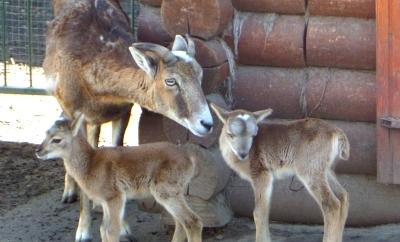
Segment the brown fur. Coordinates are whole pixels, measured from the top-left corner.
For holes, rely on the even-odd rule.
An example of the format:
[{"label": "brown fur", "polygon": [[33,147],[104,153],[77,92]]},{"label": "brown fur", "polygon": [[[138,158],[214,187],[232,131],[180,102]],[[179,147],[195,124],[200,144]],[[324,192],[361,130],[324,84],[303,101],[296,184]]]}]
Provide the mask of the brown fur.
[{"label": "brown fur", "polygon": [[[43,65],[46,76],[54,82],[55,86],[52,92],[59,102],[69,118],[77,111],[82,112],[90,123],[101,124],[108,121],[118,119],[132,103],[137,103],[150,110],[164,114],[169,109],[174,109],[178,118],[191,116],[190,107],[194,106],[195,100],[206,103],[200,87],[198,77],[202,70],[197,63],[189,64],[181,60],[167,65],[156,54],[151,52],[147,53],[158,66],[154,80],[137,66],[127,48],[135,41],[130,29],[130,24],[118,1],[104,0],[74,0],[70,1],[60,0],[54,0],[55,19],[49,23],[46,41],[46,55]],[[190,100],[184,95],[180,96],[173,93],[166,93],[163,80],[173,74],[177,74],[182,78],[181,89],[185,89],[194,100]]]},{"label": "brown fur", "polygon": [[[227,164],[243,178],[251,182],[255,195],[255,203],[254,218],[256,226],[256,242],[262,242],[271,241],[268,226],[268,217],[273,180],[287,174],[296,175],[309,191],[319,205],[323,213],[324,221],[324,242],[341,242],[348,211],[348,197],[347,193],[337,180],[332,168],[335,158],[348,159],[349,155],[349,144],[346,136],[342,130],[318,119],[305,119],[293,121],[280,121],[260,123],[272,110],[259,111],[254,113],[243,110],[238,110],[230,112],[222,109],[213,104],[212,106],[220,118],[225,124],[222,130],[219,141],[222,154]],[[254,133],[247,129],[238,135],[233,133],[232,125],[238,118],[249,127],[256,124],[259,128]]]},{"label": "brown fur", "polygon": [[[147,144],[135,147],[92,148],[83,135],[74,135],[70,126],[58,121],[48,132],[47,136],[37,151],[38,157],[43,159],[62,158],[68,174],[72,176],[89,198],[102,205],[104,215],[101,229],[102,241],[119,241],[119,233],[124,225],[123,218],[126,199],[153,197],[175,218],[176,227],[172,241],[176,242],[185,240],[185,231],[189,242],[201,242],[202,221],[188,206],[184,197],[186,187],[194,175],[197,161],[185,147],[181,147],[165,142]],[[54,143],[56,138],[62,141]]]},{"label": "brown fur", "polygon": [[[67,117],[73,118],[76,112],[84,113],[88,127],[88,141],[93,146],[97,146],[101,123],[113,121],[113,145],[122,145],[124,134],[128,124],[132,104],[136,103],[145,108],[164,115],[188,128],[197,135],[205,135],[211,132],[212,118],[200,85],[202,77],[202,69],[196,60],[186,61],[181,58],[169,59],[158,52],[147,48],[137,48],[145,57],[151,65],[154,75],[148,75],[133,58],[128,48],[136,44],[127,15],[123,12],[119,0],[53,0],[54,19],[48,24],[46,43],[46,54],[43,65],[46,77],[51,85],[49,90],[57,99]],[[66,175],[63,202],[72,202],[76,200],[77,194],[77,187],[72,178]],[[90,211],[84,211],[79,221],[77,236],[83,231],[89,231],[90,217]],[[187,48],[179,48],[193,57],[195,52],[194,47],[187,36]],[[166,85],[165,80],[172,77],[176,79],[177,85],[171,87]],[[82,209],[88,209],[87,198],[83,197]]]}]

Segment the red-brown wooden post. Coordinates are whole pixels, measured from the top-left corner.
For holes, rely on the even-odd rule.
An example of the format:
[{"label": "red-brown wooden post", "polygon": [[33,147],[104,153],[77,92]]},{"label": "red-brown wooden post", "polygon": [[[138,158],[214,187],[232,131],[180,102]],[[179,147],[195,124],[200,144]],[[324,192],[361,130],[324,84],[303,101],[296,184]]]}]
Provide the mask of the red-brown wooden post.
[{"label": "red-brown wooden post", "polygon": [[400,184],[400,89],[400,1],[396,0],[377,0],[376,5],[377,61],[377,136],[378,172],[377,177],[379,182],[390,184]]}]

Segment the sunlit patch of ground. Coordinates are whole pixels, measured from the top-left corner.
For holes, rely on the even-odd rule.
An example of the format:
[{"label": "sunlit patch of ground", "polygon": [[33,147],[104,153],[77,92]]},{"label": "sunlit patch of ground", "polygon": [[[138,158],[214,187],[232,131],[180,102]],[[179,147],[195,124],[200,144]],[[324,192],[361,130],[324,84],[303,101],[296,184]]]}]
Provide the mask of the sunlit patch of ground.
[{"label": "sunlit patch of ground", "polygon": [[[7,86],[12,87],[16,87],[23,88],[30,87],[30,77],[31,75],[29,66],[24,64],[19,64],[12,62],[7,62],[4,67],[4,62],[0,62],[0,85],[4,85],[4,70],[6,69]],[[44,76],[43,68],[39,67],[31,67],[32,77],[32,85],[36,88],[41,88],[45,89],[47,86],[46,80]]]},{"label": "sunlit patch of ground", "polygon": [[[39,144],[43,140],[45,132],[59,116],[62,110],[53,96],[45,96],[0,94],[0,141],[25,142]],[[132,117],[125,138],[125,144],[130,145],[137,145],[137,124]],[[111,145],[111,127],[110,123],[103,125],[100,141],[100,145]]]}]

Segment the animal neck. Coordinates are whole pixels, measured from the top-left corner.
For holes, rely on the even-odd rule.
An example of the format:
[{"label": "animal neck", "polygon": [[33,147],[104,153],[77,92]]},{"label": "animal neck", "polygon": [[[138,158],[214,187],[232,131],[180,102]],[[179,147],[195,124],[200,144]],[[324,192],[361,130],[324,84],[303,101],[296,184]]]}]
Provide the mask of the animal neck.
[{"label": "animal neck", "polygon": [[64,160],[64,164],[67,172],[77,180],[81,178],[85,177],[89,170],[92,160],[94,150],[82,135],[77,135],[79,136],[74,137],[72,143],[70,154],[71,155]]},{"label": "animal neck", "polygon": [[145,108],[151,110],[155,110],[153,88],[152,82],[155,81],[145,73],[145,72],[138,68],[127,67],[118,70],[114,70],[114,74],[108,79],[104,80],[107,84],[103,85],[90,85],[95,88],[95,95],[101,99],[106,102],[113,103],[136,103]]}]

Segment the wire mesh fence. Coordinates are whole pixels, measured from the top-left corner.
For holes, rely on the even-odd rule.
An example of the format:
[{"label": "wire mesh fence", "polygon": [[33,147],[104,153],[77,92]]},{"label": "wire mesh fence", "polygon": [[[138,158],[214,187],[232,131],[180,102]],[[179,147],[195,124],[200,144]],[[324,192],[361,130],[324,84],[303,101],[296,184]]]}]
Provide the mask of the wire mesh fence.
[{"label": "wire mesh fence", "polygon": [[[47,26],[47,22],[53,18],[52,4],[52,0],[0,0],[0,92],[24,93],[43,94],[46,84],[41,66],[44,58],[45,50],[45,35]],[[135,25],[135,16],[137,16],[138,6],[137,0],[120,0],[122,6],[130,18],[133,28]]]}]

